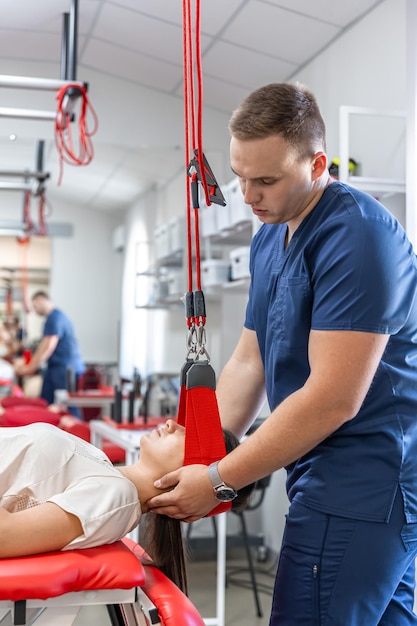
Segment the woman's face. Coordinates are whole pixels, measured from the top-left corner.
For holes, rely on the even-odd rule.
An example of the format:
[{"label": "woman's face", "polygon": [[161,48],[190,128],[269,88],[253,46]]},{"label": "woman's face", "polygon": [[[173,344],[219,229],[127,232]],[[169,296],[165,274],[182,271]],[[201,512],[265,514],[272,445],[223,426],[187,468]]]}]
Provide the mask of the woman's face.
[{"label": "woman's face", "polygon": [[184,461],[185,433],[185,428],[181,426],[174,420],[168,419],[164,425],[154,430],[150,433],[142,436],[140,446],[140,458],[141,462],[156,469],[157,476],[159,477],[166,473],[177,469],[183,465]]}]

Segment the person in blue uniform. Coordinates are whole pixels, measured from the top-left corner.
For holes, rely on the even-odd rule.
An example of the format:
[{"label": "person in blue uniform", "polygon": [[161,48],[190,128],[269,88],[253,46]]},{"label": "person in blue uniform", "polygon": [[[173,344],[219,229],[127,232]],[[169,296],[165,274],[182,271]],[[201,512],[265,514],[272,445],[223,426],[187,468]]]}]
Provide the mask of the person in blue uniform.
[{"label": "person in blue uniform", "polygon": [[[281,549],[270,618],[270,626],[408,626],[417,624],[413,610],[417,545],[417,260],[411,244],[399,222],[376,199],[332,178],[329,174],[324,123],[314,95],[302,84],[277,83],[264,86],[249,95],[230,119],[232,171],[238,176],[245,201],[263,224],[252,240],[250,264],[251,282],[244,326],[240,339],[219,380],[217,392],[222,424],[240,437],[249,429],[266,397],[271,411],[261,426],[217,466],[222,481],[235,489],[285,466],[287,473],[287,491],[290,502]],[[192,522],[212,508],[212,489],[205,467],[194,465],[164,475],[156,483],[161,488],[177,485],[170,493],[157,495],[149,504],[154,511]]]},{"label": "person in blue uniform", "polygon": [[67,389],[69,372],[76,377],[82,374],[85,369],[73,326],[68,316],[56,307],[45,291],[38,291],[32,297],[33,308],[37,314],[46,318],[44,326],[42,340],[33,355],[29,363],[25,365],[21,364],[17,365],[15,369],[18,376],[24,376],[34,374],[45,364],[41,395],[49,404],[54,403],[54,394],[57,389]]}]

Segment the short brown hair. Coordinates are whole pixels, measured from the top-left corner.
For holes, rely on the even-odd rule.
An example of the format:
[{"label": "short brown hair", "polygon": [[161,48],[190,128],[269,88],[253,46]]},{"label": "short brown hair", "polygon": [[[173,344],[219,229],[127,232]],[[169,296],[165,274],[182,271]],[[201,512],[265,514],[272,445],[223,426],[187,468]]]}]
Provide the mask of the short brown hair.
[{"label": "short brown hair", "polygon": [[229,123],[229,130],[232,136],[240,140],[262,139],[272,135],[280,135],[291,145],[304,154],[313,154],[318,150],[326,150],[326,131],[324,122],[314,95],[303,85],[285,83],[271,83],[260,88],[251,93],[234,112]]},{"label": "short brown hair", "polygon": [[44,298],[49,300],[49,296],[48,293],[42,290],[39,290],[32,295],[32,301],[36,299],[37,298]]}]

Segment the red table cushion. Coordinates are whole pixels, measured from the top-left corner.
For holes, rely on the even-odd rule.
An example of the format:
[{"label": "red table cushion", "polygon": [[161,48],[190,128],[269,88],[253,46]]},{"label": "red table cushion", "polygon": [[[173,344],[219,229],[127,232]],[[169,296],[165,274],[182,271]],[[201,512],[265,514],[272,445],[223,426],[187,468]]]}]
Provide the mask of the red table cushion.
[{"label": "red table cushion", "polygon": [[36,397],[36,398],[13,396],[7,396],[1,399],[1,407],[6,408],[20,406],[28,406],[47,407],[48,405],[47,401],[42,398]]},{"label": "red table cushion", "polygon": [[0,425],[12,427],[28,425],[37,422],[43,422],[52,424],[56,426],[59,424],[60,418],[59,414],[39,406],[27,406],[23,405],[6,408],[2,414],[0,414]]},{"label": "red table cushion", "polygon": [[119,541],[113,544],[98,547],[48,553],[24,557],[0,559],[0,600],[9,600],[14,601],[28,599],[39,599],[43,600],[72,592],[105,589],[128,589],[145,584],[145,575],[143,566],[135,555],[123,542]]},{"label": "red table cushion", "polygon": [[[145,583],[141,586],[143,590],[152,602],[158,608],[158,613],[164,626],[204,626],[205,622],[189,598],[168,578],[158,569],[152,565],[145,565],[146,578]],[[140,545],[128,538],[122,540],[137,556],[146,563],[149,559],[148,555]]]},{"label": "red table cushion", "polygon": [[188,597],[179,590],[174,583],[163,574],[160,570],[153,566],[146,566],[146,581],[142,588],[146,594],[158,609],[158,613],[164,626],[199,626],[204,626],[205,622],[197,610]]}]

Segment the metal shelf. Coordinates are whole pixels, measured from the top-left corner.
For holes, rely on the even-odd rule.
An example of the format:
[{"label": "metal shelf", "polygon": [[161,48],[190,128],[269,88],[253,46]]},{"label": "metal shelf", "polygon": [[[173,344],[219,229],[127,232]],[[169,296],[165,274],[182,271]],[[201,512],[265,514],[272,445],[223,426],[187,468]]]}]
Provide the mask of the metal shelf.
[{"label": "metal shelf", "polygon": [[247,245],[250,241],[252,237],[253,224],[252,220],[247,220],[234,225],[229,228],[219,231],[215,234],[209,235],[207,237],[211,244],[223,244],[234,246]]}]

